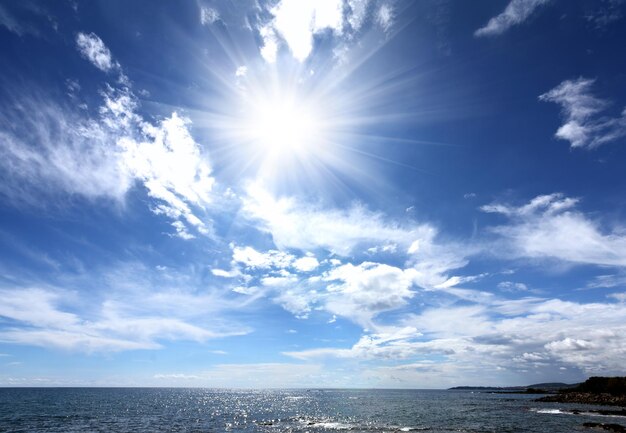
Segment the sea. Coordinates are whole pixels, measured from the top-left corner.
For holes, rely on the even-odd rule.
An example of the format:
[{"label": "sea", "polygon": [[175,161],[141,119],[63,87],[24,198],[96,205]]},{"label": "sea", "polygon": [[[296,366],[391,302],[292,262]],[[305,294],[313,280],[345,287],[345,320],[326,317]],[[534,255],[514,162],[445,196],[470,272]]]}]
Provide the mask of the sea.
[{"label": "sea", "polygon": [[[376,432],[533,432],[549,433],[591,431],[583,426],[585,422],[626,424],[626,417],[605,416],[587,412],[594,407],[569,404],[535,402],[537,395],[505,394],[460,390],[231,390],[164,388],[0,388],[0,432],[265,432],[269,433]],[[582,414],[571,414],[570,409],[580,409]]]}]

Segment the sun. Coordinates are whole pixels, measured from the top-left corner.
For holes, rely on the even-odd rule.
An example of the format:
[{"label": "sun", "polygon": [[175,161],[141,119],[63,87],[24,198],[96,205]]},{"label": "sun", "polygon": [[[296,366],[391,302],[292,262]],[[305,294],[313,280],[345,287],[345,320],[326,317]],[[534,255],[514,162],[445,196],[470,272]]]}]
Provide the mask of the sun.
[{"label": "sun", "polygon": [[262,103],[252,110],[249,127],[249,133],[253,141],[269,150],[281,152],[303,150],[314,143],[313,139],[319,129],[319,123],[315,115],[306,107],[291,101],[280,100],[276,101],[270,100]]},{"label": "sun", "polygon": [[254,99],[248,102],[245,112],[242,126],[243,132],[249,143],[270,156],[303,156],[315,150],[316,146],[320,146],[323,140],[324,130],[324,122],[322,117],[311,102],[294,94],[279,94]]}]

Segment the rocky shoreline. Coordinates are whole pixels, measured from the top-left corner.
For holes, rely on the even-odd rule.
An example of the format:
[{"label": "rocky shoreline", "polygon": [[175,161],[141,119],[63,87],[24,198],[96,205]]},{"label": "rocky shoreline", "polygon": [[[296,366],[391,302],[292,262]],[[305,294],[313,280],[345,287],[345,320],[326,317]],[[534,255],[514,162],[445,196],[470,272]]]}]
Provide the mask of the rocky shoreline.
[{"label": "rocky shoreline", "polygon": [[626,433],[626,427],[623,426],[618,424],[608,423],[585,423],[584,422],[583,427],[591,428],[600,429],[616,433]]},{"label": "rocky shoreline", "polygon": [[564,392],[558,394],[550,395],[537,399],[537,401],[544,402],[574,403],[581,404],[603,405],[610,406],[617,406],[626,407],[626,395],[614,395],[607,393],[575,392]]},{"label": "rocky shoreline", "polygon": [[[609,406],[617,406],[622,408],[614,410],[601,409],[589,411],[601,415],[622,417],[626,415],[626,377],[593,377],[573,388],[561,390],[556,394],[543,397],[535,400],[541,402],[551,402]],[[588,422],[583,424],[583,427],[597,429],[619,433],[626,433],[626,427],[620,424],[610,423],[598,423]],[[575,408],[567,411],[574,414],[581,414],[584,412]]]}]

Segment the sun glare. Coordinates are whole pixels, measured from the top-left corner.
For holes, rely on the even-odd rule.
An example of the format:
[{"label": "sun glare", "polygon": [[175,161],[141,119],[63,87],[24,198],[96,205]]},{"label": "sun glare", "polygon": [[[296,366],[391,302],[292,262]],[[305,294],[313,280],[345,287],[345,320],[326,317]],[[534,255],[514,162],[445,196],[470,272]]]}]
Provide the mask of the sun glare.
[{"label": "sun glare", "polygon": [[313,108],[295,98],[276,97],[262,99],[251,104],[247,111],[244,128],[248,141],[262,150],[274,156],[293,154],[302,155],[313,150],[322,137],[323,125],[319,116]]}]

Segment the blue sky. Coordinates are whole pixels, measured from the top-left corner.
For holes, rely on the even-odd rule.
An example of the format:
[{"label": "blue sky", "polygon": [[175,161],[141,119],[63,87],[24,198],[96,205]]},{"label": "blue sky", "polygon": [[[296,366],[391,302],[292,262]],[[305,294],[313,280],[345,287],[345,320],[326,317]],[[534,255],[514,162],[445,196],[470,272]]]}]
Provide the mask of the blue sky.
[{"label": "blue sky", "polygon": [[626,146],[626,60],[624,56],[626,2],[619,0],[402,1],[398,0],[156,1],[42,1],[0,1],[0,386],[134,386],[438,388],[464,384],[497,385],[580,380],[590,375],[624,374],[626,352]]}]

